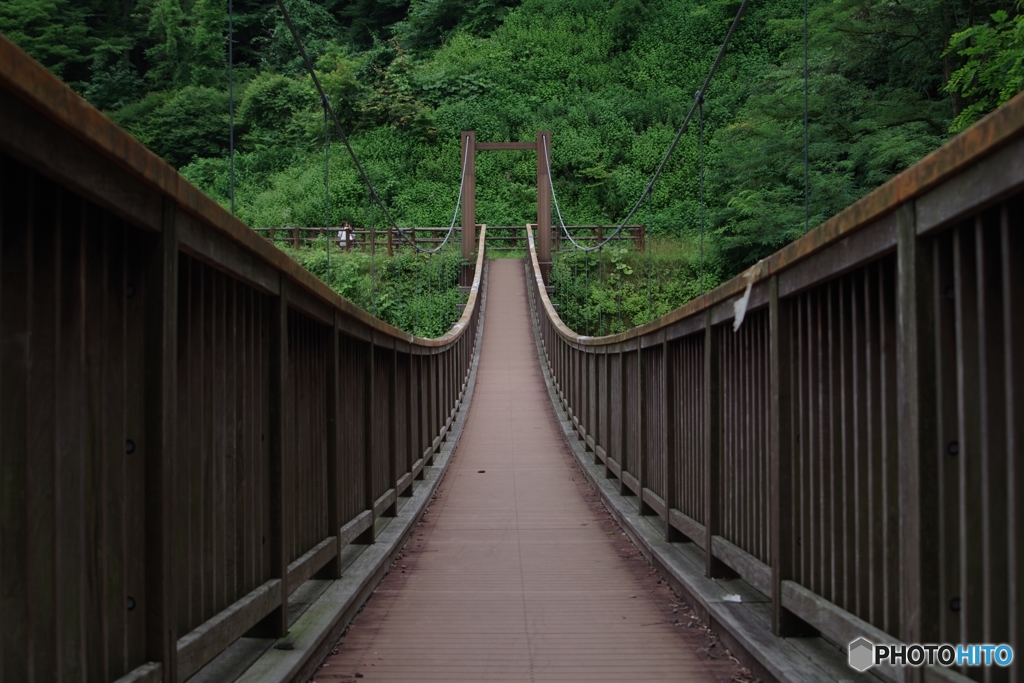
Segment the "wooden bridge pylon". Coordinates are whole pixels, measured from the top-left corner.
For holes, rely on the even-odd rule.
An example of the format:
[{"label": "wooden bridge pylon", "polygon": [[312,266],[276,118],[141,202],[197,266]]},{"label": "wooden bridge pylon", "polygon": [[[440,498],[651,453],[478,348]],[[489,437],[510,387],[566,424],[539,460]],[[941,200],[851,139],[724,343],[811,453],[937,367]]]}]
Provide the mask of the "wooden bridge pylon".
[{"label": "wooden bridge pylon", "polygon": [[475,245],[475,226],[476,222],[475,207],[475,151],[506,150],[534,150],[537,156],[537,207],[538,256],[545,279],[550,271],[552,238],[551,231],[551,202],[550,181],[545,156],[541,151],[546,149],[547,157],[550,158],[551,135],[550,131],[538,131],[536,141],[532,142],[477,142],[475,131],[462,131],[461,136],[462,157],[466,160],[466,165],[462,209],[462,257],[465,262],[471,261]]}]

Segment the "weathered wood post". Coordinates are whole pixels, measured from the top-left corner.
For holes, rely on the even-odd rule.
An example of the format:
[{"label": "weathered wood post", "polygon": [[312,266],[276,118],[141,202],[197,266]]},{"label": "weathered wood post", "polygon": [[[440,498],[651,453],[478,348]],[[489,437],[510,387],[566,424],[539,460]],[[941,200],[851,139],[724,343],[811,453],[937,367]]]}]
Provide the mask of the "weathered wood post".
[{"label": "weathered wood post", "polygon": [[671,521],[671,510],[680,508],[680,498],[676,478],[678,452],[676,445],[677,426],[674,420],[674,408],[676,401],[676,364],[672,361],[671,348],[668,341],[662,341],[662,362],[659,380],[659,392],[663,399],[661,410],[661,425],[664,448],[663,470],[665,514],[665,539],[670,542],[683,540],[683,535],[674,528]]},{"label": "weathered wood post", "polygon": [[370,544],[375,542],[375,526],[373,461],[374,441],[379,436],[374,434],[374,410],[376,398],[375,391],[376,374],[375,369],[376,362],[375,355],[375,331],[371,328],[369,341],[367,343],[367,361],[363,371],[363,410],[364,450],[363,455],[364,477],[363,483],[365,507],[369,511],[370,519],[369,527],[360,540],[365,543]]},{"label": "weathered wood post", "polygon": [[720,341],[715,333],[711,308],[705,310],[704,353],[704,383],[705,391],[704,414],[704,426],[705,430],[703,447],[704,467],[706,577],[721,577],[725,572],[724,565],[714,557],[713,538],[720,530],[720,519],[721,503],[720,496],[721,404]]},{"label": "weathered wood post", "polygon": [[399,409],[397,397],[398,389],[398,370],[399,366],[397,340],[392,338],[388,355],[390,356],[390,375],[387,388],[387,414],[381,425],[386,434],[387,444],[387,459],[386,468],[388,472],[388,482],[395,492],[394,501],[387,508],[383,516],[392,517],[397,516],[398,508],[398,482],[402,473],[398,461],[399,453],[396,433],[399,427]]},{"label": "weathered wood post", "polygon": [[342,577],[340,530],[344,523],[342,509],[342,493],[345,483],[343,479],[345,474],[340,466],[341,452],[341,443],[344,438],[339,417],[341,412],[339,390],[340,374],[339,327],[339,311],[333,310],[326,360],[327,383],[326,402],[326,441],[327,453],[326,462],[328,531],[335,539],[335,547],[334,556],[322,570],[320,578],[337,579]]},{"label": "weathered wood post", "polygon": [[538,209],[537,213],[538,253],[539,264],[546,283],[551,267],[551,197],[547,165],[547,161],[550,157],[550,149],[551,135],[549,131],[537,131],[537,187]]},{"label": "weathered wood post", "polygon": [[268,436],[270,454],[268,476],[270,483],[269,497],[270,521],[267,543],[269,547],[271,577],[280,580],[280,602],[255,630],[261,637],[281,637],[287,632],[288,592],[287,572],[288,566],[289,528],[288,521],[289,505],[286,499],[289,489],[285,481],[288,471],[285,463],[288,459],[285,452],[288,447],[285,434],[285,413],[287,404],[289,352],[288,343],[288,280],[282,272],[279,279],[279,296],[271,300],[271,314],[268,325],[270,360],[269,405],[269,423]]},{"label": "weathered wood post", "polygon": [[151,660],[161,662],[163,683],[175,683],[177,679],[177,638],[172,551],[174,482],[173,462],[177,427],[177,346],[178,264],[177,203],[166,196],[163,200],[162,230],[146,268],[147,301],[145,339],[146,376],[144,449],[146,502],[145,511],[146,544],[144,549],[146,572],[145,597],[147,605],[146,634],[146,653]]},{"label": "weathered wood post", "polygon": [[772,276],[769,282],[769,369],[770,373],[769,434],[770,440],[769,485],[770,504],[769,523],[772,581],[772,632],[779,636],[793,635],[796,619],[782,607],[782,582],[792,578],[793,526],[792,483],[792,382],[790,304],[780,298],[778,276]]},{"label": "weathered wood post", "polygon": [[475,156],[476,146],[475,131],[462,131],[461,136],[461,145],[460,172],[465,161],[465,177],[463,183],[462,210],[461,216],[462,224],[462,258],[463,264],[460,270],[460,286],[471,286],[473,277],[471,271],[471,264],[476,246],[475,195]]},{"label": "weathered wood post", "polygon": [[[900,638],[907,643],[941,642],[939,606],[943,603],[939,573],[940,564],[926,559],[934,550],[940,519],[928,510],[934,508],[934,491],[939,489],[939,478],[934,463],[935,454],[940,453],[937,397],[934,295],[935,289],[932,253],[917,235],[914,202],[910,200],[897,210],[897,383],[899,414],[899,442],[900,576]],[[923,671],[914,667],[906,672],[904,681],[923,681]]]}]

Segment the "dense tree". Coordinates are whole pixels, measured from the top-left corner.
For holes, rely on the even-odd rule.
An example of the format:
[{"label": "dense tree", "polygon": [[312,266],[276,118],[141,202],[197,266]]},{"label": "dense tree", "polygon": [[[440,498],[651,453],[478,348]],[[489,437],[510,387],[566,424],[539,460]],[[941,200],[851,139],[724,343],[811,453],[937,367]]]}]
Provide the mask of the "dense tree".
[{"label": "dense tree", "polygon": [[[623,219],[649,179],[692,101],[738,6],[736,0],[385,0],[287,0],[287,6],[340,120],[374,183],[401,223],[448,224],[458,192],[460,130],[475,129],[480,140],[532,139],[539,128],[553,131],[553,178],[562,212],[569,223],[614,222]],[[884,182],[1024,87],[1024,13],[1010,0],[810,0],[808,214],[805,224],[803,17],[798,3],[769,0],[751,5],[703,105],[706,207],[699,205],[699,120],[694,121],[636,219],[652,231],[693,245],[702,228],[709,245],[708,271],[723,278],[779,247]],[[218,200],[227,201],[226,0],[10,0],[0,5],[0,29]],[[233,0],[236,79],[236,197],[239,216],[256,226],[322,223],[324,112],[274,0]],[[534,221],[536,160],[526,152],[478,156],[478,220],[494,225]],[[331,221],[377,222],[363,185],[332,131]]]},{"label": "dense tree", "polygon": [[952,37],[945,58],[953,53],[966,58],[966,62],[950,77],[945,89],[957,99],[967,103],[954,120],[951,130],[956,131],[962,130],[996,107],[1004,103],[1024,88],[1024,13],[1012,17],[1002,8],[990,14],[990,21],[970,26]]}]

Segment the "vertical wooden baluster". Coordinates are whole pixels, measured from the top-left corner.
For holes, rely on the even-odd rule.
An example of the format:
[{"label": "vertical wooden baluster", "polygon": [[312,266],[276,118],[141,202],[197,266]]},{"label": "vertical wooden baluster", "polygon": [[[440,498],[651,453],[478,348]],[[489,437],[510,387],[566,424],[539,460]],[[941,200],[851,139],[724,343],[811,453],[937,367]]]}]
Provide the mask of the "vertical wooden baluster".
[{"label": "vertical wooden baluster", "polygon": [[838,603],[850,610],[855,603],[854,578],[856,572],[854,563],[855,529],[854,466],[855,450],[853,446],[854,416],[851,397],[853,384],[851,380],[853,319],[850,301],[851,293],[851,280],[848,276],[837,281],[838,299],[837,315],[838,321],[837,351],[838,355],[840,404],[839,409],[840,436],[841,510],[842,519],[841,534],[842,563],[841,572],[842,591]]},{"label": "vertical wooden baluster", "polygon": [[576,401],[576,392],[578,384],[576,380],[577,374],[577,358],[575,350],[570,342],[566,344],[567,364],[567,369],[566,386],[564,387],[565,399],[567,403],[568,412],[570,419],[577,417],[576,412],[578,405]]},{"label": "vertical wooden baluster", "polygon": [[285,480],[287,469],[286,464],[285,419],[289,356],[288,343],[288,282],[283,273],[280,277],[280,289],[278,297],[271,299],[268,321],[269,353],[269,469],[268,473],[270,498],[268,502],[270,523],[269,534],[270,576],[281,580],[281,602],[257,627],[254,634],[266,637],[282,637],[287,631],[288,582],[287,577],[288,559],[287,555],[289,546],[286,493],[288,489]]},{"label": "vertical wooden baluster", "polygon": [[[412,407],[415,427],[411,434],[411,449],[410,458],[413,463],[417,462],[422,456],[425,449],[423,431],[423,402],[422,361],[422,356],[410,353],[410,373],[415,379],[414,384],[415,390],[411,394]],[[421,468],[417,479],[423,479],[424,468]]]},{"label": "vertical wooden baluster", "polygon": [[[436,351],[432,356],[432,377],[434,382],[432,395],[434,403],[434,421],[432,438],[439,437],[445,421],[443,406],[443,355],[440,351]],[[440,441],[438,441],[438,451],[440,447]]]},{"label": "vertical wooden baluster", "polygon": [[340,356],[339,351],[339,316],[336,308],[332,315],[332,319],[326,351],[326,461],[328,533],[336,538],[334,555],[321,572],[320,577],[327,579],[337,579],[341,577],[341,569],[340,556],[342,548],[340,544],[340,528],[344,524],[341,499],[344,484],[340,465],[341,423],[340,416],[339,383]]},{"label": "vertical wooden baluster", "polygon": [[[85,235],[87,223],[85,202],[70,193],[61,192],[54,231],[59,233],[54,251],[57,270],[57,301],[59,306],[56,371],[62,382],[54,403],[54,412],[59,417],[56,423],[56,545],[57,551],[56,576],[62,577],[57,584],[57,606],[58,660],[60,675],[63,680],[81,680],[94,653],[85,650],[87,634],[93,615],[86,612],[87,600],[94,591],[88,590],[86,533],[94,543],[90,528],[85,480],[93,469],[94,455],[86,443],[87,432],[85,420],[86,388],[85,336],[86,290]],[[4,678],[0,664],[0,682]]]},{"label": "vertical wooden baluster", "polygon": [[388,385],[388,409],[387,420],[381,424],[387,434],[388,444],[387,452],[388,456],[387,470],[389,474],[388,481],[395,494],[394,501],[388,508],[386,516],[397,516],[398,490],[398,480],[401,475],[398,460],[398,446],[396,433],[399,419],[398,414],[397,384],[398,362],[397,340],[392,339],[390,374]]},{"label": "vertical wooden baluster", "polygon": [[151,660],[161,662],[163,683],[177,683],[177,633],[175,616],[174,579],[172,572],[172,522],[174,442],[176,431],[176,394],[178,271],[177,207],[173,200],[164,197],[161,234],[145,271],[147,299],[145,341],[145,434],[146,538],[145,553],[146,575],[146,654]]},{"label": "vertical wooden baluster", "polygon": [[674,378],[676,373],[675,363],[671,361],[669,341],[662,341],[662,363],[658,384],[658,392],[663,398],[661,409],[661,426],[665,451],[663,465],[663,477],[665,512],[665,539],[670,542],[683,540],[680,533],[676,531],[671,522],[671,510],[680,508],[677,475],[679,452],[677,448],[675,409],[677,398]]},{"label": "vertical wooden baluster", "polygon": [[370,526],[359,539],[361,543],[370,544],[375,542],[374,481],[374,447],[377,436],[374,432],[374,413],[376,392],[375,387],[376,376],[375,365],[375,331],[371,328],[369,341],[367,345],[368,353],[367,361],[363,371],[364,390],[363,395],[363,414],[364,448],[363,456],[364,472],[364,480],[363,485],[365,506],[370,514]]},{"label": "vertical wooden baluster", "polygon": [[[405,428],[404,433],[404,440],[401,446],[403,463],[402,473],[411,472],[414,464],[418,457],[417,452],[414,446],[416,442],[415,433],[416,422],[413,418],[414,414],[414,385],[413,378],[414,366],[411,343],[409,344],[404,363],[405,371],[405,388],[404,415]],[[414,490],[413,483],[411,480],[405,494],[411,496]]]},{"label": "vertical wooden baluster", "polygon": [[[1003,351],[1006,365],[1006,407],[1007,441],[1006,446],[1008,510],[1006,515],[1009,522],[1007,540],[1009,547],[1008,572],[1009,642],[1019,646],[1024,630],[1024,567],[1021,562],[1024,551],[1024,527],[1021,509],[1024,492],[1024,468],[1021,457],[1024,440],[1024,422],[1021,410],[1021,389],[1024,385],[1024,318],[1021,308],[1021,297],[1024,292],[1024,273],[1020,267],[1024,246],[1020,228],[1021,200],[1020,195],[1015,199],[1002,205],[1000,213],[1000,228],[1002,264],[1004,347]],[[1010,671],[1011,680],[1021,681],[1024,668],[1016,656]]]},{"label": "vertical wooden baluster", "polygon": [[586,437],[591,434],[593,428],[593,424],[590,411],[591,407],[591,383],[590,368],[592,355],[585,346],[581,346],[580,353],[583,364],[582,391],[581,430],[581,435],[583,439],[583,445],[584,452],[590,448]]},{"label": "vertical wooden baluster", "polygon": [[[120,222],[106,215],[103,221],[109,247],[108,266],[106,281],[99,284],[106,292],[107,319],[96,335],[97,345],[103,347],[104,360],[95,370],[103,375],[103,381],[95,388],[96,410],[103,424],[97,426],[101,433],[99,441],[104,450],[102,478],[104,482],[101,504],[107,506],[104,533],[107,543],[106,556],[101,562],[104,579],[102,589],[106,648],[105,667],[107,680],[122,675],[126,670],[124,654],[126,612],[124,602],[124,582],[127,554],[124,550],[125,463],[123,450],[118,448],[123,438],[126,395],[126,324],[128,294],[138,295],[137,279],[135,292],[127,292],[126,231]],[[182,413],[178,412],[177,422],[180,435]],[[183,574],[176,574],[178,586]],[[179,291],[183,288],[179,272]]]},{"label": "vertical wooden baluster", "polygon": [[796,619],[782,605],[782,583],[793,576],[793,550],[792,447],[792,369],[790,303],[780,298],[778,276],[771,276],[769,283],[770,349],[770,541],[772,564],[772,630],[778,637],[793,634]]},{"label": "vertical wooden baluster", "polygon": [[437,423],[438,419],[436,369],[437,357],[432,347],[424,358],[426,365],[426,376],[427,384],[426,395],[428,399],[426,408],[427,422],[426,428],[427,438],[427,448],[429,452],[425,466],[432,465],[434,460],[434,441],[438,430]]},{"label": "vertical wooden baluster", "polygon": [[[451,411],[453,404],[451,399],[452,391],[452,374],[451,370],[452,362],[451,348],[442,351],[441,354],[442,389],[441,402],[443,417],[442,427],[450,426]],[[449,434],[447,429],[444,436],[444,441],[449,441]]]},{"label": "vertical wooden baluster", "polygon": [[[4,227],[0,234],[0,313],[0,375],[3,379],[3,389],[0,393],[0,486],[5,497],[0,512],[0,541],[5,552],[0,552],[0,570],[5,588],[0,594],[0,607],[5,619],[3,645],[0,655],[0,676],[6,681],[29,681],[31,632],[29,619],[30,603],[28,566],[25,557],[28,541],[27,507],[31,498],[26,485],[29,468],[28,391],[31,347],[29,330],[32,314],[30,282],[35,274],[32,261],[34,204],[31,200],[31,190],[35,179],[5,155],[0,155],[0,216]],[[122,604],[117,606],[113,629],[119,616],[124,614]],[[122,657],[114,657],[114,667],[120,665]],[[26,201],[9,201],[20,194]],[[119,629],[111,634],[116,640],[121,634]],[[124,452],[117,449],[118,458]]]},{"label": "vertical wooden baluster", "polygon": [[710,308],[705,313],[704,352],[704,410],[705,524],[706,577],[715,577],[724,574],[724,565],[714,557],[714,547],[713,538],[720,530],[721,502],[720,498],[721,414],[721,398],[720,341],[715,333]]},{"label": "vertical wooden baluster", "polygon": [[[938,515],[927,514],[938,483],[937,470],[931,465],[933,453],[937,452],[937,419],[932,260],[930,251],[917,238],[914,203],[907,202],[897,210],[897,401],[900,421],[898,461],[899,475],[900,620],[899,638],[906,643],[939,642],[939,606],[941,602],[937,563],[925,561],[938,538]],[[923,668],[907,667],[905,681],[923,681]]]},{"label": "vertical wooden baluster", "polygon": [[960,626],[959,643],[983,642],[983,623],[982,538],[980,532],[985,494],[981,477],[981,439],[979,357],[980,352],[976,313],[978,303],[975,232],[982,230],[982,217],[978,216],[969,224],[957,229],[954,235],[954,253],[958,403],[958,419],[960,440],[958,446],[960,517],[960,592],[957,597],[960,605]]},{"label": "vertical wooden baluster", "polygon": [[[977,318],[979,353],[979,403],[981,423],[980,462],[981,487],[985,497],[981,507],[982,557],[983,643],[1005,643],[1009,637],[1009,616],[1007,608],[1007,590],[1009,583],[1007,541],[1008,517],[1006,443],[1007,432],[1006,413],[1006,369],[1004,365],[1003,290],[1001,279],[1001,209],[995,208],[982,215],[975,233],[978,305]],[[1001,667],[992,667],[986,674],[986,682],[1007,681],[1009,671]]]},{"label": "vertical wooden baluster", "polygon": [[606,349],[605,354],[605,397],[606,401],[605,432],[604,442],[605,456],[604,476],[607,478],[611,476],[611,471],[609,462],[615,451],[613,440],[614,431],[612,425],[614,410],[612,403],[612,353],[610,349]]},{"label": "vertical wooden baluster", "polygon": [[637,406],[639,414],[637,424],[639,431],[639,451],[637,461],[637,470],[639,511],[641,515],[652,515],[656,513],[644,500],[645,488],[649,487],[649,475],[651,452],[654,447],[649,438],[650,407],[647,394],[651,388],[647,376],[647,366],[642,345],[638,338],[637,343],[637,375],[635,379],[637,390]]},{"label": "vertical wooden baluster", "polygon": [[[628,430],[628,416],[627,403],[624,399],[619,404],[619,417],[620,429],[617,459],[620,470],[619,481],[619,493],[628,496],[629,490],[624,481],[624,475],[627,470]],[[620,395],[624,397],[628,379],[626,369],[626,354],[620,343],[619,354],[619,387]]]}]

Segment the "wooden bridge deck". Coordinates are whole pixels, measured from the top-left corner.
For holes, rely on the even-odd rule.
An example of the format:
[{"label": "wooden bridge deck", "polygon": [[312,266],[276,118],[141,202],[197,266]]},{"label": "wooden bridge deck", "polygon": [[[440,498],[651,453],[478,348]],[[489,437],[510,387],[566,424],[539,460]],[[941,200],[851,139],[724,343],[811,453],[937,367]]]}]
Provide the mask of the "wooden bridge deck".
[{"label": "wooden bridge deck", "polygon": [[693,633],[674,625],[665,589],[652,594],[654,579],[642,580],[616,548],[622,537],[605,529],[577,487],[582,476],[571,464],[546,391],[533,340],[521,261],[502,260],[491,262],[487,316],[475,396],[466,427],[440,494],[393,571],[388,575],[314,680],[345,681],[359,671],[365,680],[410,681],[729,681],[732,662],[707,660],[696,653]]}]

